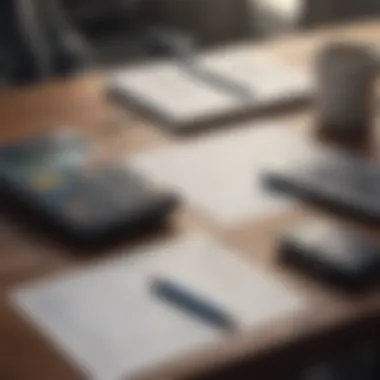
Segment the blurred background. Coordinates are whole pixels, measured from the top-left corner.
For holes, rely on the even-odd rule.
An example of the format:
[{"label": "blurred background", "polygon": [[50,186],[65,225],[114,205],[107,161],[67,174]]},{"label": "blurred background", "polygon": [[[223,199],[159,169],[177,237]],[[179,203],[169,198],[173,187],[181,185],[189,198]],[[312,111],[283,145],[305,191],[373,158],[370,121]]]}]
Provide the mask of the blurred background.
[{"label": "blurred background", "polygon": [[380,3],[375,0],[210,0],[114,0],[110,1],[96,0],[63,0],[62,5],[68,17],[84,36],[95,53],[99,63],[111,64],[147,58],[152,52],[142,40],[144,32],[141,28],[147,25],[158,25],[169,28],[173,28],[191,35],[201,44],[214,44],[223,43],[229,40],[274,38],[279,35],[334,23],[338,23],[380,15]]},{"label": "blurred background", "polygon": [[31,2],[23,0],[2,0],[0,6],[1,35],[0,50],[0,82],[7,85],[19,82],[31,81],[43,76],[68,73],[94,66],[109,67],[147,60],[158,55],[167,53],[167,49],[162,49],[162,41],[157,41],[157,29],[170,32],[170,36],[192,39],[201,47],[210,46],[247,39],[259,41],[263,39],[274,38],[284,34],[335,23],[339,23],[380,15],[380,3],[374,0],[176,0],[40,0]]}]

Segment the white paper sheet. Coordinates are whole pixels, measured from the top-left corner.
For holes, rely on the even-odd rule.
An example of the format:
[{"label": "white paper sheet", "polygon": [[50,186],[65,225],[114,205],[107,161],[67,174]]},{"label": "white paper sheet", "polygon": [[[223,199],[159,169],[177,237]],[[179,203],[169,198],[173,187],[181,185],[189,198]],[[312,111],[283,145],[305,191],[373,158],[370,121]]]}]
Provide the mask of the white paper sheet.
[{"label": "white paper sheet", "polygon": [[213,218],[222,225],[228,227],[245,221],[250,218],[263,217],[282,212],[292,203],[272,193],[262,185],[261,176],[267,167],[290,159],[300,154],[300,149],[304,148],[304,144],[301,138],[281,126],[265,124],[247,129],[237,126],[236,130],[217,136],[202,138],[171,148],[163,149],[126,159],[126,165],[141,173],[158,185],[163,187],[167,187],[177,192],[188,202],[200,211]]},{"label": "white paper sheet", "polygon": [[133,253],[106,264],[48,280],[14,291],[11,298],[16,307],[36,324],[91,380],[111,380],[128,379],[155,365],[172,360],[205,346],[228,338],[222,332],[205,325],[192,317],[155,298],[150,291],[149,285],[152,278],[159,276],[178,281],[203,296],[217,303],[235,318],[241,329],[259,329],[304,309],[307,303],[304,299],[260,269],[251,266],[209,238],[201,236],[194,236],[171,241],[158,246],[144,247]]}]

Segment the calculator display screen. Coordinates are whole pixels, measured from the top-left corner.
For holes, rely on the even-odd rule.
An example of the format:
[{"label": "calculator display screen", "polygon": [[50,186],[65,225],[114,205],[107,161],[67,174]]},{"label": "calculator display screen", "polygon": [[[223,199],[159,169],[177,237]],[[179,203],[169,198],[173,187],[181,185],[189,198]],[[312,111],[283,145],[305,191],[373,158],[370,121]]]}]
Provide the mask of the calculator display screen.
[{"label": "calculator display screen", "polygon": [[84,162],[87,151],[83,140],[74,134],[70,133],[54,133],[37,139],[25,141],[9,146],[0,147],[0,166],[3,172],[5,171],[7,175],[24,175],[28,172],[43,168],[53,170],[63,170],[71,168],[77,168]]}]

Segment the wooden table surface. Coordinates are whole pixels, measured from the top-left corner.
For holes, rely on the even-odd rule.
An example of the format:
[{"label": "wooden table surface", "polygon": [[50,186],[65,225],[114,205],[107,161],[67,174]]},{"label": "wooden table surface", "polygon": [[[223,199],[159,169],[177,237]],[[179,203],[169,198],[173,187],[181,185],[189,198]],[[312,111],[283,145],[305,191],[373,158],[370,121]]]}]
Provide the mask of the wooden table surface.
[{"label": "wooden table surface", "polygon": [[[276,263],[274,245],[276,236],[284,227],[307,215],[317,215],[320,211],[304,206],[296,206],[283,214],[261,220],[252,221],[231,229],[220,228],[184,205],[170,221],[168,234],[174,235],[193,230],[204,230],[240,252],[248,260],[265,266],[280,279],[299,288],[310,299],[309,308],[290,320],[284,320],[261,331],[233,339],[211,350],[203,351],[147,372],[141,379],[227,378],[232,379],[258,378],[269,379],[289,374],[314,360],[328,356],[362,340],[372,340],[380,331],[380,290],[351,297],[334,292],[301,276],[285,271]],[[99,152],[106,156],[147,151],[153,147],[177,144],[178,137],[173,137],[138,116],[110,105],[105,98],[104,75],[98,73],[83,77],[37,86],[16,89],[0,95],[0,144],[61,125],[75,126],[98,142]],[[47,342],[40,334],[29,325],[11,308],[7,299],[7,291],[14,286],[42,276],[99,260],[99,256],[90,258],[73,255],[69,250],[30,231],[4,217],[0,217],[0,380],[70,380],[83,378]],[[287,37],[274,42],[251,46],[253,50],[269,51],[285,61],[303,67],[310,64],[313,51],[322,43],[336,39],[346,39],[380,44],[380,22],[371,21],[318,31],[302,36]],[[308,133],[313,116],[312,108],[275,116],[290,122],[301,133]],[[134,243],[126,244],[103,254],[110,255]],[[148,239],[161,240],[163,236],[152,236]]]}]

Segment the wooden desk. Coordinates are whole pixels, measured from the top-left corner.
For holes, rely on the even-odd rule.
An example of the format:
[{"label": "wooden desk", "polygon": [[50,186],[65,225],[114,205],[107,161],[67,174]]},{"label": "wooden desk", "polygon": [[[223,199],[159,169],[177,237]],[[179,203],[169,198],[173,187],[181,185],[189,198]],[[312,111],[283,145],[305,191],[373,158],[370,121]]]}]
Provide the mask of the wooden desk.
[{"label": "wooden desk", "polygon": [[[350,298],[334,293],[306,279],[287,272],[276,264],[273,250],[276,235],[287,224],[295,222],[303,216],[318,213],[310,208],[299,206],[281,215],[260,221],[253,221],[235,229],[224,230],[189,211],[185,205],[171,221],[172,235],[193,229],[206,230],[227,244],[236,247],[247,260],[261,263],[282,280],[291,282],[301,289],[310,299],[310,308],[292,320],[284,321],[260,332],[227,343],[208,353],[202,352],[167,365],[143,376],[144,379],[221,378],[237,379],[254,378],[270,379],[279,374],[283,375],[299,368],[309,361],[327,356],[360,340],[372,339],[380,330],[380,291]],[[90,136],[102,142],[108,152],[127,154],[148,150],[154,146],[176,144],[176,138],[166,134],[135,115],[114,109],[105,101],[102,74],[16,90],[0,96],[0,141],[5,142],[59,125],[77,125]],[[63,248],[44,240],[7,220],[0,218],[0,287],[2,295],[0,299],[0,380],[71,380],[81,378],[36,331],[26,324],[7,304],[6,292],[10,287],[44,275],[91,262],[97,258],[76,258]],[[323,41],[340,37],[371,42],[380,41],[380,21],[326,30],[317,31],[307,36],[288,39],[252,48],[270,51],[283,59],[298,65],[308,65],[311,50]],[[312,112],[306,111],[286,116],[301,133],[307,131]]]}]

